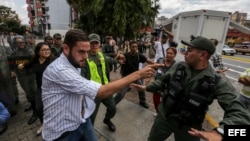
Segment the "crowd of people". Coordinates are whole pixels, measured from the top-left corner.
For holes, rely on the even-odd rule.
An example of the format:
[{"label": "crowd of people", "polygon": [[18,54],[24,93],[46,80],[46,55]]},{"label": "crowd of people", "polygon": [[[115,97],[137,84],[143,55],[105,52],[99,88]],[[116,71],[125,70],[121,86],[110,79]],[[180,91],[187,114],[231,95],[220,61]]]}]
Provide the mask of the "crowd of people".
[{"label": "crowd of people", "polygon": [[[10,66],[5,66],[4,71],[9,72],[4,75],[6,81],[11,83],[1,85],[1,95],[3,98],[5,93],[8,97],[0,99],[6,106],[9,112],[11,117],[15,116],[17,113],[16,107],[19,103],[19,92],[17,86],[18,81],[20,85],[23,90],[24,90],[27,101],[30,103],[30,106],[25,109],[24,112],[28,112],[28,111],[32,110],[32,114],[30,118],[27,122],[28,126],[29,125],[33,124],[38,118],[42,124],[43,122],[43,106],[41,98],[41,94],[42,76],[43,72],[46,68],[55,58],[51,51],[51,47],[45,42],[40,42],[36,44],[34,35],[28,32],[25,33],[24,36],[19,35],[15,35],[12,31],[7,38],[7,42],[9,43],[9,47],[5,46],[2,46],[2,53],[5,52],[6,62]],[[37,131],[38,136],[42,131],[42,125]],[[45,37],[46,39],[50,37]],[[3,72],[3,70],[0,71]],[[4,125],[7,126],[7,124]]]},{"label": "crowd of people", "polygon": [[[111,120],[116,114],[116,106],[130,89],[134,89],[138,91],[139,101],[139,105],[145,108],[149,108],[146,100],[145,91],[152,92],[152,96],[155,109],[155,119],[148,138],[149,141],[164,141],[173,133],[176,141],[181,141],[186,140],[193,141],[197,141],[201,138],[208,140],[222,140],[223,136],[221,132],[225,125],[231,125],[250,124],[249,101],[250,73],[247,69],[240,77],[238,81],[244,85],[239,98],[234,92],[231,87],[221,74],[228,70],[223,64],[220,55],[216,53],[217,40],[199,36],[193,38],[189,41],[180,41],[186,48],[184,55],[185,61],[176,62],[175,58],[178,52],[177,48],[178,44],[174,40],[174,35],[163,27],[162,34],[155,36],[154,35],[148,43],[145,39],[131,40],[125,39],[121,47],[118,47],[116,40],[111,35],[105,36],[105,44],[101,39],[100,35],[96,33],[92,33],[88,35],[83,31],[79,29],[73,29],[68,31],[62,41],[62,34],[56,33],[52,36],[48,36],[44,37],[44,41],[35,44],[35,37],[29,33],[25,33],[25,36],[14,35],[12,31],[7,38],[10,47],[1,47],[1,53],[5,55],[5,60],[0,55],[2,61],[8,61],[9,66],[5,66],[5,72],[1,67],[0,80],[1,78],[0,91],[0,133],[3,133],[6,129],[9,118],[17,114],[15,107],[19,102],[19,93],[17,87],[17,81],[25,93],[27,101],[31,105],[24,110],[27,111],[32,110],[32,115],[27,122],[28,125],[32,124],[39,118],[41,125],[37,131],[38,135],[42,134],[43,140],[48,141],[72,141],[70,140],[98,141],[94,129],[96,118],[100,104],[103,103],[107,110],[104,118],[103,123],[107,125],[110,131],[115,132],[117,127]],[[219,122],[219,127],[210,131],[202,131],[202,123],[208,110],[208,106],[212,103],[215,98],[225,112],[223,119]],[[119,65],[121,78],[116,80],[110,81],[110,71],[117,72]],[[148,58],[146,54],[149,45],[155,50],[155,58]]]}]

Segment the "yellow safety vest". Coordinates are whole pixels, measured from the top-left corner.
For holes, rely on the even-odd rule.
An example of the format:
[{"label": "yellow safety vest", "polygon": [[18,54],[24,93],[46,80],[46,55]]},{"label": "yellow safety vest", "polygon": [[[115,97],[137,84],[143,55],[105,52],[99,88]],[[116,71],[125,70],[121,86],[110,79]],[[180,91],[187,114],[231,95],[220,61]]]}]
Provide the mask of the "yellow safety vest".
[{"label": "yellow safety vest", "polygon": [[[92,80],[101,84],[102,84],[101,80],[102,80],[98,72],[96,63],[94,61],[87,59],[87,60],[89,67],[90,76],[90,80]],[[105,84],[109,83],[108,82],[108,80],[106,74],[106,68],[105,61],[104,57],[102,53],[98,52],[99,58],[100,56],[99,60],[101,64],[102,68],[104,83]]]}]

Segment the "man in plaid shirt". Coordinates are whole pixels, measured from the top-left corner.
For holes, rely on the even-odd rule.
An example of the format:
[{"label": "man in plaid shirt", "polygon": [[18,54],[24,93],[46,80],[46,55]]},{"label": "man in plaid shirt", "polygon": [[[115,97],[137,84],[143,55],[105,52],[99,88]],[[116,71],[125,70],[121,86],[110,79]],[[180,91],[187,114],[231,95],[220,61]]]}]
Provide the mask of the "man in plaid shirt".
[{"label": "man in plaid shirt", "polygon": [[[228,70],[229,68],[230,67],[225,67],[222,61],[222,57],[223,56],[219,55],[216,51],[210,58],[213,68],[214,67],[216,72],[221,73],[222,73]],[[216,47],[218,44],[218,40],[216,39],[210,39],[214,45]]]}]

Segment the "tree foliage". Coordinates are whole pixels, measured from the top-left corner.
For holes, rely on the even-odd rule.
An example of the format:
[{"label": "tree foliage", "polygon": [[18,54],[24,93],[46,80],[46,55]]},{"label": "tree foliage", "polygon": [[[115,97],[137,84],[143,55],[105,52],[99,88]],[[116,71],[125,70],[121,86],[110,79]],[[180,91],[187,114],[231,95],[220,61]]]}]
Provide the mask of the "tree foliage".
[{"label": "tree foliage", "polygon": [[[68,2],[73,8],[78,10],[80,14],[80,19],[81,20],[77,21],[76,28],[83,29],[86,33],[95,32],[101,35],[109,35],[107,34],[118,36],[124,36],[128,38],[133,38],[138,35],[139,29],[153,24],[154,20],[158,13],[160,6],[151,2],[151,0],[80,0],[82,1],[76,0],[67,0]],[[153,1],[159,2],[159,0],[155,0]]]},{"label": "tree foliage", "polygon": [[3,31],[7,32],[12,31],[18,31],[20,28],[21,23],[18,16],[15,11],[12,11],[11,8],[4,6],[0,5],[0,30]]}]

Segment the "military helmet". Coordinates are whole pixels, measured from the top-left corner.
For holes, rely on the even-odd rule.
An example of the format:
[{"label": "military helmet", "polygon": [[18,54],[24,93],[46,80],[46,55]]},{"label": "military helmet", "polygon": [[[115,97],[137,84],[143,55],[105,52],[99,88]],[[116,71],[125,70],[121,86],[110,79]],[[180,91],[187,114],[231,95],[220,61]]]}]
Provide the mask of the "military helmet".
[{"label": "military helmet", "polygon": [[15,36],[13,41],[15,42],[13,43],[25,43],[25,40],[23,36]]}]

